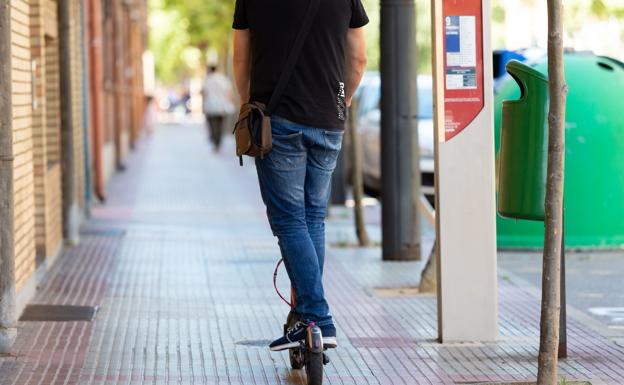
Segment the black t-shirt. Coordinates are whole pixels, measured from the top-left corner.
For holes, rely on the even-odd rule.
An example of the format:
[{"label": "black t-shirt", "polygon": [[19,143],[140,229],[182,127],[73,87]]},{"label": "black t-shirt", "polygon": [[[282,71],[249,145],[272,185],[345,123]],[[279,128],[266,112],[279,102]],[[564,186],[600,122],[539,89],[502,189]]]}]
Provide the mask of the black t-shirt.
[{"label": "black t-shirt", "polygon": [[[346,118],[344,69],[347,33],[349,28],[360,28],[369,22],[361,0],[321,0],[319,9],[294,71],[275,114],[297,123],[308,126],[331,129],[342,129]],[[236,0],[233,29],[250,29],[252,57],[250,100],[267,103],[277,83],[297,34],[302,24],[310,0]]]}]

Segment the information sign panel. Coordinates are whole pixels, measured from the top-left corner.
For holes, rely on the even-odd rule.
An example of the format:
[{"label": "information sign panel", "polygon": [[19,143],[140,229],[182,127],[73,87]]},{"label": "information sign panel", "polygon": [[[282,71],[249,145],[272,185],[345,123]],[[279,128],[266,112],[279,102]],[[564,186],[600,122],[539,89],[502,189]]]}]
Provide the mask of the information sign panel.
[{"label": "information sign panel", "polygon": [[457,135],[469,125],[484,107],[483,33],[482,18],[482,2],[474,0],[468,1],[444,1],[443,6],[444,30],[444,44],[445,120],[445,131],[444,140],[448,141]]}]

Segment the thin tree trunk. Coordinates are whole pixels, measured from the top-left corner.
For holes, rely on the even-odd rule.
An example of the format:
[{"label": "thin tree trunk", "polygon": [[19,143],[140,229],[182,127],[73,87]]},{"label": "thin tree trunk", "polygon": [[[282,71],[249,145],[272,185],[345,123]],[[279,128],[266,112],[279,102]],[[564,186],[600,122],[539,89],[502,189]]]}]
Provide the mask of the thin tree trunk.
[{"label": "thin tree trunk", "polygon": [[565,115],[567,87],[564,76],[562,0],[548,0],[548,18],[549,22],[548,45],[548,63],[550,106],[548,119],[549,125],[549,138],[547,178],[545,208],[545,231],[542,286],[542,301],[540,331],[540,347],[538,367],[538,385],[556,385],[558,381],[557,360],[559,333],[560,303],[560,259],[562,248],[564,177],[565,145]]},{"label": "thin tree trunk", "polygon": [[349,114],[349,126],[348,130],[350,137],[350,156],[352,165],[351,170],[351,180],[353,188],[354,206],[356,232],[360,247],[366,247],[370,245],[370,241],[365,227],[362,203],[363,195],[364,197],[363,187],[362,164],[363,160],[357,124],[357,103],[354,101]]},{"label": "thin tree trunk", "polygon": [[[437,239],[436,239],[429,254],[429,258],[421,274],[421,279],[419,285],[419,293],[435,293],[437,290],[437,258],[438,254]],[[435,219],[436,212],[425,196],[421,194],[420,199],[420,207],[421,215],[425,217],[433,229],[436,225],[436,217]]]},{"label": "thin tree trunk", "polygon": [[437,290],[437,240],[435,240],[430,253],[429,258],[421,274],[421,279],[419,285],[419,293],[435,293]]}]

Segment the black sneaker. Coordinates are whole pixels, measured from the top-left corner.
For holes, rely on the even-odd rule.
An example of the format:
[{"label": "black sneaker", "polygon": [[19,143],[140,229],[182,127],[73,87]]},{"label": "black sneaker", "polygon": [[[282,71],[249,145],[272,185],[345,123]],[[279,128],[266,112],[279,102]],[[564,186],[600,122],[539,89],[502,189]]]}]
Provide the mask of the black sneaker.
[{"label": "black sneaker", "polygon": [[321,327],[321,330],[323,338],[323,344],[324,348],[329,349],[333,349],[338,347],[336,336],[336,330],[335,325],[331,324],[327,325]]},{"label": "black sneaker", "polygon": [[287,333],[283,336],[272,342],[269,346],[271,351],[280,351],[298,347],[300,346],[300,342],[306,338],[307,332],[308,323],[301,321],[297,321],[292,327],[288,328]]},{"label": "black sneaker", "polygon": [[[307,334],[308,323],[304,321],[297,321],[292,327],[288,329],[285,335],[272,342],[269,346],[271,351],[280,351],[289,349],[299,347],[301,342],[306,338]],[[327,349],[333,349],[338,347],[336,335],[336,330],[335,325],[331,324],[320,327],[323,338],[323,346]]]}]

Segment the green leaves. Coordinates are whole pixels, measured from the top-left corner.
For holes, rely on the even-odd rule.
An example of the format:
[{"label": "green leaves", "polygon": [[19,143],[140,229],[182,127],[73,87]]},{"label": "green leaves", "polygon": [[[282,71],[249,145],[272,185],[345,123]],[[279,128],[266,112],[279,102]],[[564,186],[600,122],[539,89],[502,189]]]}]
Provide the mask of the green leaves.
[{"label": "green leaves", "polygon": [[157,75],[160,81],[171,84],[191,75],[203,71],[207,49],[213,49],[222,54],[226,52],[230,42],[232,18],[235,0],[149,0],[150,47],[155,54]]},{"label": "green leaves", "polygon": [[165,9],[174,10],[185,16],[188,23],[186,29],[190,39],[190,43],[195,46],[200,48],[209,46],[218,48],[222,48],[228,43],[231,32],[231,25],[235,2],[234,0],[162,0]]}]

